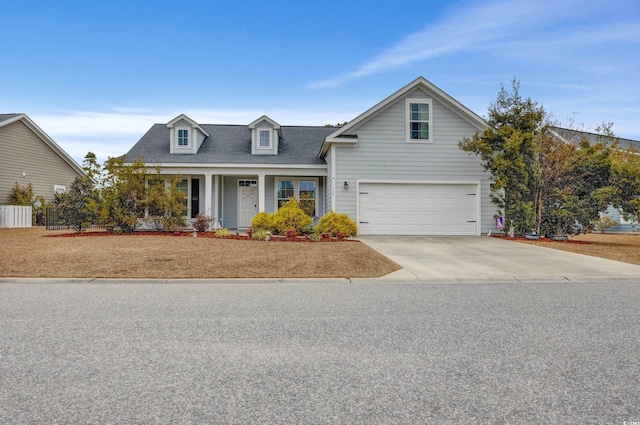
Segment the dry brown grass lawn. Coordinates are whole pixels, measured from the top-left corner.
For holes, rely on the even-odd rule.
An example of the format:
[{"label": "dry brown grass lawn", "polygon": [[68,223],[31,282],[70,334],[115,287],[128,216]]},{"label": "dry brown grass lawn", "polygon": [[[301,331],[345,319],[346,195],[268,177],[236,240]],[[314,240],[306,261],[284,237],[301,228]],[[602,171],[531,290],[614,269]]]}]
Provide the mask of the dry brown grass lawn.
[{"label": "dry brown grass lawn", "polygon": [[52,234],[67,233],[71,231],[47,231],[41,228],[25,229],[0,229],[0,277],[132,278],[323,278],[378,277],[399,270],[399,266],[360,242],[320,242],[316,243],[272,242],[189,237],[124,235],[97,237],[45,237]]},{"label": "dry brown grass lawn", "polygon": [[592,234],[583,234],[574,236],[570,236],[570,241],[586,242],[580,244],[560,242],[518,241],[525,243],[533,244],[545,247],[613,260],[640,265],[640,235],[636,234]]}]

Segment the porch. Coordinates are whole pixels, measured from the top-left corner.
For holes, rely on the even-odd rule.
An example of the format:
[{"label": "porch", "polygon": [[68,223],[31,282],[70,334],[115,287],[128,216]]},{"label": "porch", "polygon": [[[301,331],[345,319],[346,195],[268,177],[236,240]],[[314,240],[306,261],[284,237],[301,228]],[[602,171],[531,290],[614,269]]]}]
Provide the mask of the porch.
[{"label": "porch", "polygon": [[240,171],[217,174],[195,170],[190,173],[185,170],[163,170],[163,175],[179,174],[183,177],[178,188],[186,194],[187,218],[190,223],[200,212],[215,219],[221,227],[241,230],[250,227],[251,219],[259,212],[273,212],[291,197],[304,200],[305,208],[312,217],[319,217],[325,214],[325,201],[326,169],[318,168],[291,170],[281,168],[265,172],[254,172]]}]

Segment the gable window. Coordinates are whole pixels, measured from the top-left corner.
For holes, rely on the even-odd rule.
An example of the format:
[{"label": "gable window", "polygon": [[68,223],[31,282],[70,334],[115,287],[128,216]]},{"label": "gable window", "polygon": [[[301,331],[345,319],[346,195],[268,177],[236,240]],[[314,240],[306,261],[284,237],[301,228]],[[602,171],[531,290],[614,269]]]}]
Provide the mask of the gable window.
[{"label": "gable window", "polygon": [[431,134],[432,130],[431,125],[431,99],[407,99],[407,142],[431,142]]},{"label": "gable window", "polygon": [[260,130],[259,133],[259,148],[263,148],[267,149],[271,148],[271,144],[270,131],[268,130]]},{"label": "gable window", "polygon": [[276,194],[277,208],[279,208],[292,197],[299,201],[301,208],[310,216],[317,216],[317,190],[318,184],[317,180],[291,179],[276,179]]},{"label": "gable window", "polygon": [[179,129],[178,132],[178,146],[188,146],[189,144],[189,130],[185,129]]}]

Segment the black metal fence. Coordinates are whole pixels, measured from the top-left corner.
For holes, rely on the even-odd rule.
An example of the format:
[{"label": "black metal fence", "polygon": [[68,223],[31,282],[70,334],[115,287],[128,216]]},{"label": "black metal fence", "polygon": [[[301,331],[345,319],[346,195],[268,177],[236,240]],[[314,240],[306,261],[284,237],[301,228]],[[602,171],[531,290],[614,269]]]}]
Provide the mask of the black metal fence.
[{"label": "black metal fence", "polygon": [[[70,224],[66,223],[64,219],[60,217],[59,213],[55,206],[47,206],[45,212],[45,225],[47,230],[55,230],[70,229],[74,227]],[[102,223],[95,223],[87,226],[83,226],[83,228],[105,228],[105,225]]]}]

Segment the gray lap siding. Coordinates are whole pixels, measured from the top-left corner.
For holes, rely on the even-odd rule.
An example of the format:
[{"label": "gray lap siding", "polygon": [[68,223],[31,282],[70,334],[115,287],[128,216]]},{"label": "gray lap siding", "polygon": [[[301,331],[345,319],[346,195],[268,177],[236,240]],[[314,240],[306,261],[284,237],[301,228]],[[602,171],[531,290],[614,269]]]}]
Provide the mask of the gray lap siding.
[{"label": "gray lap siding", "polygon": [[[481,182],[481,232],[484,233],[493,228],[495,207],[491,202],[489,177],[482,167],[480,159],[459,149],[458,142],[464,138],[473,136],[478,129],[433,98],[432,106],[431,143],[406,143],[406,122],[405,101],[404,97],[393,104],[355,129],[352,133],[358,136],[358,143],[354,146],[332,146],[336,150],[335,159],[335,181],[331,188],[336,191],[336,212],[349,214],[355,221],[357,217],[357,180],[396,181],[418,181]],[[425,92],[414,93],[407,97],[428,96]],[[349,183],[348,191],[343,188],[344,180]]]}]

